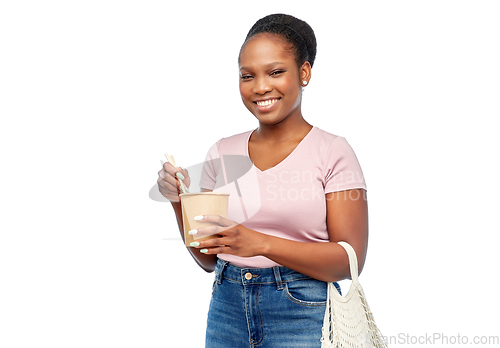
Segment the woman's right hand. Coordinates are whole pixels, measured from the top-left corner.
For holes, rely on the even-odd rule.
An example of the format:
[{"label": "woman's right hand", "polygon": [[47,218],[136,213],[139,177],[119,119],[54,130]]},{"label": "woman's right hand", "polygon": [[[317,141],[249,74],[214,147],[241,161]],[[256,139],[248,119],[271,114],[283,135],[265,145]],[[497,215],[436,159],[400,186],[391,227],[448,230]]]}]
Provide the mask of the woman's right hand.
[{"label": "woman's right hand", "polygon": [[180,184],[178,179],[179,177],[187,188],[190,184],[190,179],[188,171],[185,169],[174,167],[170,162],[166,162],[158,173],[159,177],[157,181],[160,193],[166,198],[172,202],[179,202],[179,193],[181,193]]}]

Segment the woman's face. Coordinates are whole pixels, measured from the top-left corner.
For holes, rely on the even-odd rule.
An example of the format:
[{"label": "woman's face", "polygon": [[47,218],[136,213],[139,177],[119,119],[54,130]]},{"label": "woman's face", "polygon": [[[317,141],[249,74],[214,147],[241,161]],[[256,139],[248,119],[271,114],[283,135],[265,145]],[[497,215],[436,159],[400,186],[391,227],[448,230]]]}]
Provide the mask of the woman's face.
[{"label": "woman's face", "polygon": [[241,50],[239,62],[240,72],[240,92],[243,102],[249,111],[263,124],[273,125],[295,116],[301,117],[301,101],[302,89],[301,84],[303,80],[309,81],[310,75],[310,65],[306,61],[299,71],[291,45],[276,35],[268,34],[258,34],[247,42]]}]

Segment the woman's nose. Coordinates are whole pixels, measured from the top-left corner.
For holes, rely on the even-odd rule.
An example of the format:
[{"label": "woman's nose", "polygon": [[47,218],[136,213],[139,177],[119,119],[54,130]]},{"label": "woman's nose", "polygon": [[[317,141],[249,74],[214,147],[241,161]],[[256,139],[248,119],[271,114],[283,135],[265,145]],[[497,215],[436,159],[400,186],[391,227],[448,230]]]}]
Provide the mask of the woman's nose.
[{"label": "woman's nose", "polygon": [[255,79],[254,92],[258,94],[264,94],[273,90],[273,87],[265,77],[261,77],[263,78],[259,78]]}]

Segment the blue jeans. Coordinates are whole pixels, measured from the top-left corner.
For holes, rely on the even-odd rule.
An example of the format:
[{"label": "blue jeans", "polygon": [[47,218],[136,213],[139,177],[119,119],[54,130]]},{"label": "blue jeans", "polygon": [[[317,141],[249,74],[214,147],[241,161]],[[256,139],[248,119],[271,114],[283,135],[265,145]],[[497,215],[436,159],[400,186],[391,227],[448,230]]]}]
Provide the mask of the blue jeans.
[{"label": "blue jeans", "polygon": [[[287,347],[292,348],[306,347],[312,348],[321,346],[322,325],[326,307],[327,283],[312,278],[285,267],[259,268],[241,268],[218,259],[207,322],[206,341],[206,348],[242,348],[246,347],[275,348]],[[340,288],[338,284],[334,283],[337,289],[340,294]]]}]

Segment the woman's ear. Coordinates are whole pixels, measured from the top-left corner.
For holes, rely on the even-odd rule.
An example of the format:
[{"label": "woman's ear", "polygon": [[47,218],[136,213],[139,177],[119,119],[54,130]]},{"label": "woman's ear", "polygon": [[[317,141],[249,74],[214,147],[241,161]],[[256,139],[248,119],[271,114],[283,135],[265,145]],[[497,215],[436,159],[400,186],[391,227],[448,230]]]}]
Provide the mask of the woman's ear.
[{"label": "woman's ear", "polygon": [[307,60],[301,67],[299,72],[300,72],[301,81],[301,85],[304,87],[308,85],[311,78],[311,66],[309,62]]}]

